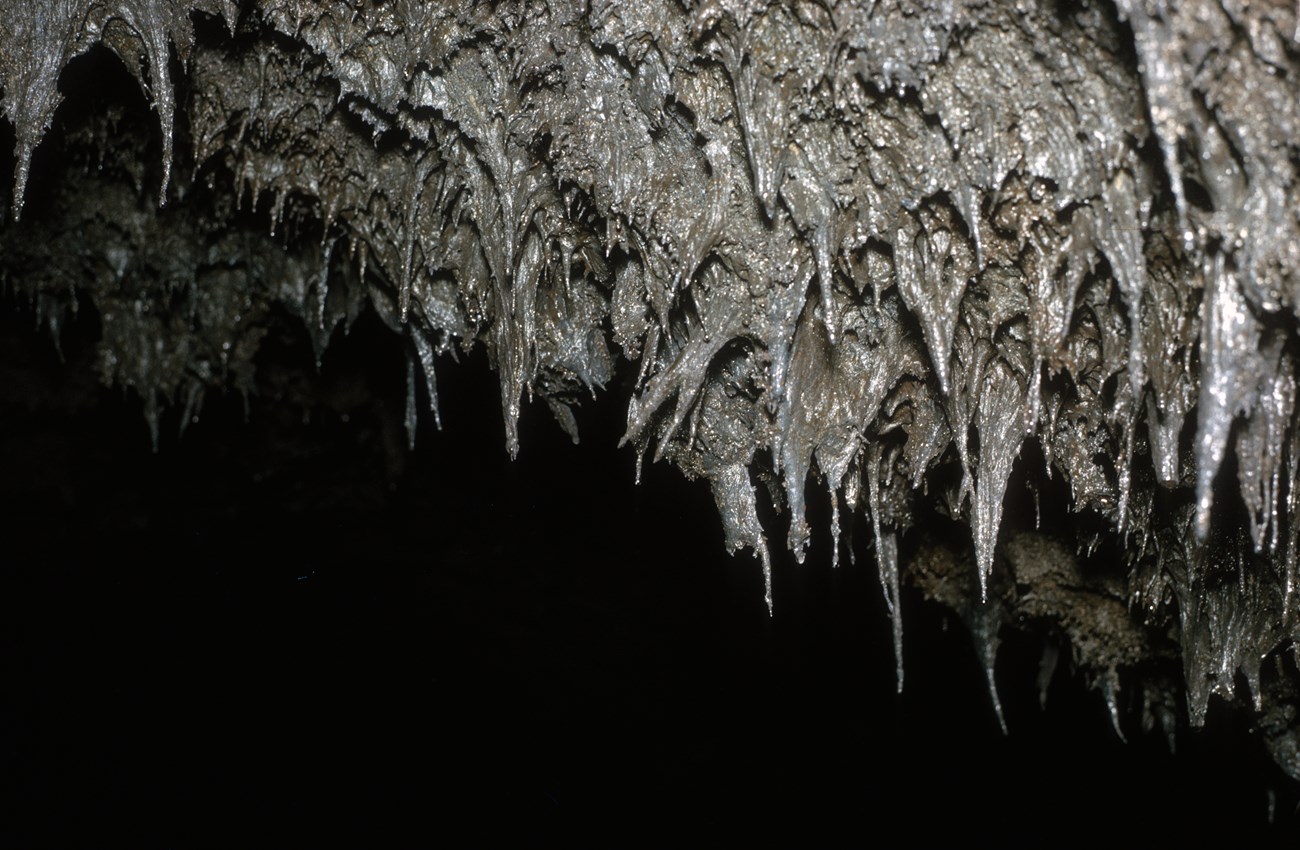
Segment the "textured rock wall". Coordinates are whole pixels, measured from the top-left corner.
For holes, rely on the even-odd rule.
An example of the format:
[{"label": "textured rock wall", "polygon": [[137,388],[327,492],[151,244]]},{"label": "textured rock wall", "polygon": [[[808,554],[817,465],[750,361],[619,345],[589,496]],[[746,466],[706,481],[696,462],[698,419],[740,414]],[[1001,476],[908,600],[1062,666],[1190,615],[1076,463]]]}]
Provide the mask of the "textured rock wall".
[{"label": "textured rock wall", "polygon": [[[249,388],[268,314],[286,308],[310,327],[319,353],[368,306],[407,341],[411,440],[425,403],[437,414],[437,360],[481,343],[498,371],[510,453],[523,399],[539,396],[576,440],[573,407],[610,384],[621,357],[638,367],[625,441],[712,487],[730,550],[750,549],[768,572],[770,534],[801,558],[808,547],[807,488],[825,488],[832,508],[830,554],[874,558],[900,645],[899,584],[906,577],[966,618],[991,678],[1000,630],[1019,626],[1056,633],[1120,718],[1120,688],[1133,689],[1145,724],[1172,733],[1181,716],[1202,723],[1210,695],[1253,701],[1262,732],[1282,767],[1300,779],[1296,714],[1300,435],[1295,422],[1296,315],[1300,315],[1296,7],[1283,2],[841,2],[435,3],[365,0],[4,0],[0,5],[0,104],[14,131],[13,219],[0,233],[7,281],[33,298],[52,330],[82,302],[101,314],[103,380],[139,392],[154,436],[174,405],[183,428],[210,387]],[[149,125],[122,98],[58,109],[81,55],[115,53],[138,83],[157,122]],[[1044,536],[1002,516],[1013,478],[1044,494],[1059,490],[1072,517]],[[935,517],[959,520],[964,539],[934,540]],[[787,527],[763,527],[759,500],[774,503]],[[870,540],[848,539],[859,516]]]}]

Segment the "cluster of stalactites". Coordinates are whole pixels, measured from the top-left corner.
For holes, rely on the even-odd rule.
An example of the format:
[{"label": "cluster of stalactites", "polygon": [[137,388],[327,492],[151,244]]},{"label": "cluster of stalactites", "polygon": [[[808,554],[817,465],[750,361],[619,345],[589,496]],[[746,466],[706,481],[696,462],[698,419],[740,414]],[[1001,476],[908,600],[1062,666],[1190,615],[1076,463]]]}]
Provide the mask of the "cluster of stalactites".
[{"label": "cluster of stalactites", "polygon": [[[883,586],[900,643],[898,538],[926,505],[968,522],[981,594],[988,595],[1007,485],[1025,440],[1036,439],[1048,469],[1068,485],[1075,509],[1105,516],[1127,555],[1134,607],[1153,613],[1176,600],[1194,717],[1212,690],[1230,692],[1237,669],[1257,681],[1260,658],[1297,633],[1297,463],[1294,318],[1298,309],[1296,16],[1291,3],[955,3],[948,0],[579,3],[574,0],[493,3],[253,2],[163,0],[6,0],[0,10],[0,82],[17,141],[13,214],[21,212],[29,162],[57,107],[59,70],[95,43],[107,44],[139,79],[160,118],[167,175],[176,106],[170,68],[183,66],[191,84],[186,109],[195,173],[233,175],[235,197],[272,197],[272,227],[296,204],[323,224],[318,283],[296,286],[300,315],[326,329],[327,284],[342,242],[357,266],[348,279],[411,345],[432,402],[434,356],[455,341],[485,343],[499,372],[511,453],[523,398],[538,394],[577,439],[570,406],[611,379],[614,345],[640,366],[626,440],[711,482],[730,549],[751,548],[770,571],[756,485],[761,481],[790,518],[788,545],[801,559],[810,539],[803,506],[809,485],[829,491],[836,559],[843,511],[868,515]],[[1212,508],[1216,475],[1232,447],[1247,529],[1216,528]],[[195,14],[225,16],[231,40],[195,44]],[[1185,425],[1195,411],[1194,444],[1183,451]],[[1237,560],[1215,557],[1226,539]]]}]

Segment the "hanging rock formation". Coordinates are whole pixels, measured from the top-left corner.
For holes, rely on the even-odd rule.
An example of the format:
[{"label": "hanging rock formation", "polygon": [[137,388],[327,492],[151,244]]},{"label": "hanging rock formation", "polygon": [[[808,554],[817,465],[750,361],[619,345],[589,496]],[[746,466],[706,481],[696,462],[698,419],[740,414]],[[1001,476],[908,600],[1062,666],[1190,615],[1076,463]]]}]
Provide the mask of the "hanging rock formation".
[{"label": "hanging rock formation", "polygon": [[[1181,716],[1202,723],[1211,694],[1252,704],[1279,765],[1300,780],[1296,650],[1300,636],[1300,451],[1295,370],[1300,309],[1300,35],[1294,2],[851,0],[429,3],[404,0],[1,0],[0,107],[12,128],[14,181],[0,247],[9,286],[30,295],[53,332],[83,302],[101,315],[103,380],[138,392],[155,441],[172,405],[190,422],[209,388],[253,389],[253,363],[271,310],[289,310],[310,329],[318,354],[366,308],[409,342],[409,434],[422,422],[416,405],[436,407],[439,358],[482,344],[499,374],[508,452],[517,452],[520,405],[536,396],[577,440],[572,406],[609,386],[622,360],[635,365],[625,442],[712,487],[730,550],[750,549],[770,576],[769,537],[781,537],[800,560],[812,541],[804,502],[814,486],[830,494],[830,559],[859,549],[875,559],[900,647],[902,580],[959,612],[975,634],[990,681],[1001,629],[1029,626],[1050,635],[1104,694],[1122,730],[1121,687],[1138,694],[1144,724],[1172,733]],[[77,62],[119,58],[143,94],[151,123],[126,101],[60,110]],[[1051,535],[1005,526],[1009,486],[1022,480],[1037,492],[1061,487],[1073,519]],[[970,529],[960,547],[932,535],[936,516]],[[759,509],[770,498],[789,528],[765,527]],[[855,546],[849,531],[864,518],[872,538]]]}]

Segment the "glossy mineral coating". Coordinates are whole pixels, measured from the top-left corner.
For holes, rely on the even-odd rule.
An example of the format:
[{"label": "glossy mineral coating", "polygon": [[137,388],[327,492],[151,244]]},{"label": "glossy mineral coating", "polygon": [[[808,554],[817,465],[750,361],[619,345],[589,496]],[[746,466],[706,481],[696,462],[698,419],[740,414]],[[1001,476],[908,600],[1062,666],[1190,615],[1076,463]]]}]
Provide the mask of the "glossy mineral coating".
[{"label": "glossy mineral coating", "polygon": [[[499,374],[508,450],[515,453],[521,402],[537,395],[577,439],[571,405],[602,390],[624,357],[638,368],[625,441],[712,486],[730,550],[751,549],[768,572],[770,533],[801,558],[811,541],[804,504],[810,486],[830,493],[832,558],[855,548],[839,534],[864,516],[899,644],[900,573],[967,619],[991,680],[1000,629],[1024,623],[1057,635],[1108,699],[1118,729],[1120,684],[1137,689],[1144,722],[1172,732],[1181,714],[1201,723],[1211,694],[1252,702],[1278,763],[1300,780],[1296,717],[1300,430],[1296,425],[1296,319],[1300,312],[1296,5],[1292,2],[991,2],[936,0],[737,2],[421,2],[410,0],[0,0],[0,103],[14,133],[13,222],[0,233],[9,284],[34,298],[53,331],[81,298],[101,314],[103,380],[138,391],[155,435],[164,405],[183,405],[187,423],[209,387],[248,387],[268,312],[287,308],[311,328],[319,352],[368,305],[409,342],[410,438],[423,402],[436,406],[435,361],[459,347],[485,346]],[[115,102],[57,124],[61,73],[82,53],[107,50],[126,63],[158,122],[144,127]],[[1065,484],[1078,538],[999,534],[1014,469],[1030,481]],[[925,542],[935,514],[968,526],[969,541]],[[33,177],[45,136],[71,169]],[[760,523],[760,497],[775,502],[789,530]]]}]

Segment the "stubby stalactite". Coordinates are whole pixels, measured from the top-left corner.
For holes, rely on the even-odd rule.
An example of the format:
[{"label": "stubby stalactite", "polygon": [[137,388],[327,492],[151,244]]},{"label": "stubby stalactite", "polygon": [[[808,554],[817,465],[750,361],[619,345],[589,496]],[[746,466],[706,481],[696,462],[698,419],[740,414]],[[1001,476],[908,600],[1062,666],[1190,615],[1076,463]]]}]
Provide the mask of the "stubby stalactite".
[{"label": "stubby stalactite", "polygon": [[[811,486],[830,492],[832,553],[867,551],[879,567],[902,674],[900,584],[909,581],[962,616],[976,637],[991,688],[1000,630],[1028,624],[1051,633],[1106,698],[1119,731],[1125,705],[1139,704],[1146,729],[1202,722],[1212,693],[1252,704],[1277,763],[1298,780],[1295,649],[1300,643],[1300,429],[1295,408],[1300,235],[1295,186],[1300,155],[1300,47],[1294,3],[811,2],[473,3],[272,0],[5,0],[0,6],[0,107],[12,127],[14,181],[0,243],[8,285],[32,298],[52,331],[83,301],[102,316],[102,379],[138,392],[155,441],[169,406],[190,422],[211,388],[248,389],[268,312],[284,307],[309,329],[318,355],[367,308],[406,341],[410,439],[426,404],[438,414],[436,373],[456,351],[484,345],[499,376],[509,452],[517,451],[520,404],[539,396],[576,441],[573,406],[602,393],[623,357],[638,369],[624,441],[712,487],[729,550],[749,549],[770,573],[769,539],[781,539],[801,560],[811,541],[804,502]],[[145,97],[150,124],[118,102],[71,116],[59,81],[88,53],[119,58]],[[1064,488],[1077,523],[1052,536],[1004,530],[1008,486],[1018,475]],[[960,545],[927,539],[926,518],[939,513],[970,530]],[[32,159],[55,147],[67,169],[43,173]],[[855,544],[846,532],[865,517],[872,539]],[[789,529],[764,527],[768,499]]]}]

